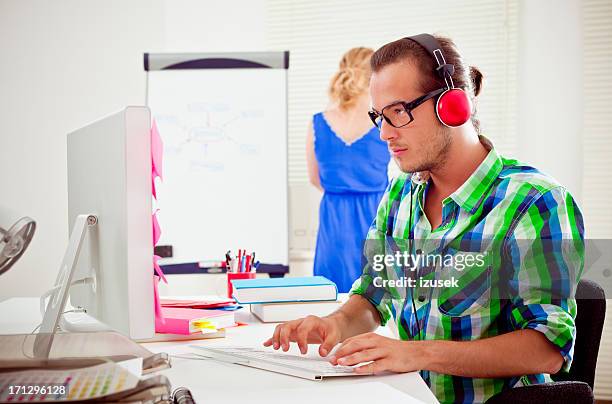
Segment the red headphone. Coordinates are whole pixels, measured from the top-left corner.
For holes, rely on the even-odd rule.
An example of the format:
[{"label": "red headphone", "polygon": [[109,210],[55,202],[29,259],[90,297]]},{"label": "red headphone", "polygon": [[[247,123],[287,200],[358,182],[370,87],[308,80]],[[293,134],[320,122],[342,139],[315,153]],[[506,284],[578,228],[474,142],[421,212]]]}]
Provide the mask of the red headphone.
[{"label": "red headphone", "polygon": [[454,73],[454,65],[446,63],[439,43],[436,38],[429,34],[421,34],[405,38],[415,42],[423,48],[433,57],[437,64],[436,73],[445,80],[446,85],[444,90],[438,97],[436,104],[436,113],[438,118],[441,123],[449,127],[457,127],[463,125],[470,119],[472,112],[472,104],[468,96],[463,89],[454,87],[452,76]]}]

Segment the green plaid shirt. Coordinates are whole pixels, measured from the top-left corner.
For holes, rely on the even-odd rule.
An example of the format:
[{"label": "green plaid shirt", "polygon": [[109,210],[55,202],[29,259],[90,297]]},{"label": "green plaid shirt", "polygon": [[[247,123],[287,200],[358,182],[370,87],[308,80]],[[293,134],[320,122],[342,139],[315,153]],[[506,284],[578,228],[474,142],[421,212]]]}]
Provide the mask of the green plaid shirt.
[{"label": "green plaid shirt", "polygon": [[[377,308],[383,326],[392,318],[401,340],[446,340],[467,341],[490,337],[521,329],[532,329],[540,332],[557,347],[565,360],[563,370],[568,371],[571,364],[575,331],[576,304],[572,294],[582,271],[584,259],[583,217],[571,195],[550,177],[520,162],[499,156],[488,140],[481,136],[481,141],[489,151],[486,158],[462,186],[443,201],[441,225],[433,231],[423,211],[428,181],[418,181],[415,175],[403,174],[391,182],[379,206],[376,218],[369,231],[364,250],[364,272],[353,286],[350,294],[361,294]],[[489,379],[469,378],[421,371],[421,375],[441,402],[483,402],[500,391],[512,387],[549,381],[549,375],[528,375],[506,379]],[[434,259],[417,262],[416,271],[408,271],[395,263],[373,270],[374,255],[381,252],[388,255],[408,250]],[[441,287],[380,285],[381,280],[397,280],[406,273],[433,280],[454,280]],[[448,263],[434,260],[436,255],[455,258],[450,269]],[[473,259],[479,253],[484,259]],[[410,222],[411,200],[413,212]]]}]

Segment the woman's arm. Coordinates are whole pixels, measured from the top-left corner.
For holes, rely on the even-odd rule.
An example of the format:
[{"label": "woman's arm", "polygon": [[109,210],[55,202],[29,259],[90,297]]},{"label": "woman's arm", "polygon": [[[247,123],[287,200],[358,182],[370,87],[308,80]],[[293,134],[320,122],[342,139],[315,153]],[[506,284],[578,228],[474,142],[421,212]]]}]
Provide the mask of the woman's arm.
[{"label": "woman's arm", "polygon": [[310,122],[308,128],[306,146],[306,153],[308,172],[309,179],[312,185],[313,185],[321,191],[323,191],[320,181],[318,166],[315,154],[314,145],[314,132],[312,122]]}]

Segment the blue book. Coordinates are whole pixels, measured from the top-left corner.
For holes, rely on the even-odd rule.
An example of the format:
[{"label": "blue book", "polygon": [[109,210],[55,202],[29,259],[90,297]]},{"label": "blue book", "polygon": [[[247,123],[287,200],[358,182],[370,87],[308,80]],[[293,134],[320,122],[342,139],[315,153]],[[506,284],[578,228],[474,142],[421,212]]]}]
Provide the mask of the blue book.
[{"label": "blue book", "polygon": [[324,277],[320,276],[313,276],[311,277],[296,277],[232,280],[234,299],[240,304],[295,302],[328,301],[333,301],[337,300],[337,289],[336,284]]}]

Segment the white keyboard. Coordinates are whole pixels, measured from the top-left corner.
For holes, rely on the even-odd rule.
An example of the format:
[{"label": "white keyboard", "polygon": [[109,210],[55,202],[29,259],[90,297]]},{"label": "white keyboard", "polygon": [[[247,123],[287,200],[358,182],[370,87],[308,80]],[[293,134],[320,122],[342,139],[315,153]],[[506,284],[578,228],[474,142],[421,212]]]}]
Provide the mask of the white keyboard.
[{"label": "white keyboard", "polygon": [[199,354],[224,361],[276,372],[282,373],[314,380],[320,380],[326,377],[358,375],[354,371],[353,367],[349,366],[332,365],[325,358],[309,357],[279,352],[273,352],[247,347],[218,347],[214,348],[195,346],[190,346],[200,351]]}]

